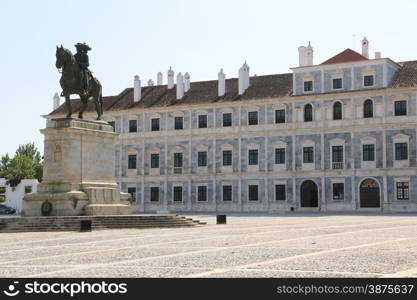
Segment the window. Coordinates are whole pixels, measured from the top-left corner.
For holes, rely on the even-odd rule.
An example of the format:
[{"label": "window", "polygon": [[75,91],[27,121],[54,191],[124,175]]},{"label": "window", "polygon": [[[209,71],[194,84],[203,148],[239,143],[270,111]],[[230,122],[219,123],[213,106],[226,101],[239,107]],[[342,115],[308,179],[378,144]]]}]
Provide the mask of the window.
[{"label": "window", "polygon": [[365,76],[364,77],[364,86],[367,87],[374,86],[374,76],[372,75],[367,75]]},{"label": "window", "polygon": [[304,92],[312,92],[313,90],[313,81],[304,81]]},{"label": "window", "polygon": [[174,186],[173,192],[174,196],[174,202],[182,202],[182,186]]},{"label": "window", "polygon": [[339,145],[337,146],[332,146],[332,169],[343,169],[343,146]]},{"label": "window", "polygon": [[128,187],[127,191],[130,195],[132,199],[132,202],[136,202],[136,188],[134,187]]},{"label": "window", "polygon": [[129,120],[129,132],[137,132],[137,120]]},{"label": "window", "polygon": [[402,100],[400,101],[395,101],[395,116],[400,116],[407,115],[407,102],[406,100]]},{"label": "window", "polygon": [[364,118],[372,118],[373,116],[373,104],[372,100],[368,99],[364,102]]},{"label": "window", "polygon": [[115,121],[109,121],[108,124],[113,127],[113,132],[115,132]]},{"label": "window", "polygon": [[303,163],[313,163],[314,161],[314,152],[313,147],[303,147]]},{"label": "window", "polygon": [[158,202],[159,200],[159,187],[151,187],[150,190],[150,201],[153,202]]},{"label": "window", "polygon": [[183,128],[183,117],[178,116],[174,118],[174,124],[175,122],[174,126],[175,130],[182,130]]},{"label": "window", "polygon": [[342,78],[334,78],[332,81],[333,90],[334,89],[341,89],[342,87]]},{"label": "window", "polygon": [[232,201],[232,185],[223,185],[223,201]]},{"label": "window", "polygon": [[249,201],[257,201],[258,199],[258,185],[250,185],[248,186],[249,196]]},{"label": "window", "polygon": [[223,153],[223,166],[231,166],[232,164],[232,150],[224,150]]},{"label": "window", "polygon": [[25,195],[26,194],[32,193],[32,186],[25,186],[24,191],[25,191]]},{"label": "window", "polygon": [[333,183],[332,188],[333,186],[333,200],[344,200],[344,183]]},{"label": "window", "polygon": [[155,153],[157,154],[151,154],[151,168],[159,168],[159,153]]},{"label": "window", "polygon": [[174,153],[174,172],[175,174],[179,174],[182,173],[183,161],[183,153]]},{"label": "window", "polygon": [[198,118],[198,128],[207,128],[207,115],[199,115]]},{"label": "window", "polygon": [[395,143],[395,160],[407,160],[408,158],[408,144],[406,143]]},{"label": "window", "polygon": [[285,109],[278,109],[276,110],[275,111],[275,123],[285,123]]},{"label": "window", "polygon": [[232,125],[232,113],[224,113],[223,116],[223,127],[231,127]]},{"label": "window", "polygon": [[312,121],[313,117],[312,110],[312,105],[310,104],[306,104],[304,108],[304,120],[305,122],[309,122]]},{"label": "window", "polygon": [[198,186],[198,201],[201,202],[206,202],[207,200],[207,186]]},{"label": "window", "polygon": [[374,161],[375,159],[375,148],[374,144],[363,144],[363,161]]},{"label": "window", "polygon": [[155,118],[151,119],[151,130],[154,131],[159,131],[160,129],[160,119],[158,118]]},{"label": "window", "polygon": [[0,187],[0,202],[4,202],[6,199],[6,187]]},{"label": "window", "polygon": [[335,102],[333,106],[333,120],[341,120],[342,118],[342,104],[339,102]]},{"label": "window", "polygon": [[128,169],[136,169],[136,155],[128,155]]},{"label": "window", "polygon": [[278,201],[285,201],[286,199],[286,188],[285,184],[276,184],[275,187],[275,200]]},{"label": "window", "polygon": [[198,152],[198,167],[206,167],[207,165],[207,152]]},{"label": "window", "polygon": [[409,200],[409,182],[397,182],[396,184],[397,196],[397,200]]},{"label": "window", "polygon": [[258,112],[256,111],[252,112],[248,112],[248,125],[257,125],[258,123]]},{"label": "window", "polygon": [[285,148],[276,148],[275,151],[275,164],[285,164]]},{"label": "window", "polygon": [[249,158],[248,160],[249,160],[248,164],[251,165],[258,165],[258,150],[256,149],[250,149],[248,154]]}]

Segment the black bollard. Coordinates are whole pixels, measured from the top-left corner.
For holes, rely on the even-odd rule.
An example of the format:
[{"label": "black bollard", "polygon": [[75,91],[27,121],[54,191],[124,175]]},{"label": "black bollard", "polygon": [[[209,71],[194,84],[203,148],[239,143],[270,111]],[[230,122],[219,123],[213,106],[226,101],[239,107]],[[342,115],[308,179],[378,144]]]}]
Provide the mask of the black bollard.
[{"label": "black bollard", "polygon": [[90,220],[81,220],[80,223],[80,232],[88,232],[92,231],[92,221]]},{"label": "black bollard", "polygon": [[217,224],[226,224],[226,215],[218,215],[216,216],[217,218]]}]

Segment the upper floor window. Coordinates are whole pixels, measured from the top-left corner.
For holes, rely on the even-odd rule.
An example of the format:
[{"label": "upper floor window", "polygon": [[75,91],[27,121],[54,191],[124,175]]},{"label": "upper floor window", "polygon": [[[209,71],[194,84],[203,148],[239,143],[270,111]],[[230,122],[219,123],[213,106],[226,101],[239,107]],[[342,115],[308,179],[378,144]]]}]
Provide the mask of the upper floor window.
[{"label": "upper floor window", "polygon": [[151,154],[151,168],[159,168],[159,153],[153,153],[155,154]]},{"label": "upper floor window", "polygon": [[128,193],[128,195],[129,193],[131,197],[133,202],[136,202],[136,187],[128,187],[127,191]]},{"label": "upper floor window", "polygon": [[223,153],[223,166],[231,166],[232,164],[232,150],[224,150]]},{"label": "upper floor window", "polygon": [[129,132],[137,132],[137,120],[129,120]]},{"label": "upper floor window", "polygon": [[313,163],[314,161],[314,151],[313,147],[303,147],[303,163]]},{"label": "upper floor window", "polygon": [[363,144],[363,161],[374,161],[375,159],[375,148],[374,144]]},{"label": "upper floor window", "polygon": [[256,111],[252,111],[254,112],[248,112],[248,125],[257,125],[258,123],[258,112]]},{"label": "upper floor window", "polygon": [[275,111],[275,123],[285,123],[285,109],[278,109],[276,110]]},{"label": "upper floor window", "polygon": [[312,92],[313,90],[313,81],[304,81],[304,92]]},{"label": "upper floor window", "polygon": [[160,129],[160,119],[158,118],[154,118],[152,119],[151,120],[151,131],[159,131]]},{"label": "upper floor window", "polygon": [[365,87],[369,87],[374,86],[374,75],[367,75],[365,76],[364,77],[364,85]]},{"label": "upper floor window", "polygon": [[178,116],[174,118],[174,126],[175,130],[182,130],[183,128],[183,118],[184,117]]},{"label": "upper floor window", "polygon": [[333,120],[341,120],[342,118],[342,104],[339,102],[335,102],[333,106]]},{"label": "upper floor window", "polygon": [[406,143],[395,143],[395,160],[407,160],[408,158],[408,144]]},{"label": "upper floor window", "polygon": [[174,173],[176,174],[180,174],[182,173],[183,161],[183,153],[174,153]]},{"label": "upper floor window", "polygon": [[207,152],[198,152],[198,167],[206,167],[207,165]]},{"label": "upper floor window", "polygon": [[304,107],[304,120],[305,122],[309,122],[313,120],[313,118],[312,105],[310,104],[306,104]]},{"label": "upper floor window", "polygon": [[373,116],[373,104],[372,100],[368,99],[364,102],[364,118],[372,118]]},{"label": "upper floor window", "polygon": [[128,155],[128,169],[136,169],[137,165],[137,156],[133,154],[134,155]]},{"label": "upper floor window", "polygon": [[113,131],[115,132],[115,121],[109,121],[108,124],[113,127]]},{"label": "upper floor window", "polygon": [[249,160],[248,164],[251,165],[258,165],[258,150],[256,149],[250,149],[248,154],[249,156]]},{"label": "upper floor window", "polygon": [[397,196],[397,200],[409,200],[409,182],[397,182],[396,184]]},{"label": "upper floor window", "polygon": [[275,151],[275,164],[285,164],[285,148],[276,148]]},{"label": "upper floor window", "polygon": [[335,146],[332,146],[332,169],[343,169],[343,146],[339,145]]},{"label": "upper floor window", "polygon": [[399,101],[395,101],[395,105],[394,103],[395,109],[395,116],[400,116],[407,115],[407,101],[405,100],[401,100]]},{"label": "upper floor window", "polygon": [[198,128],[207,128],[207,115],[199,115],[198,118]]},{"label": "upper floor window", "polygon": [[332,85],[333,89],[341,89],[342,87],[342,78],[334,78],[332,81]]},{"label": "upper floor window", "polygon": [[223,116],[223,127],[231,127],[232,125],[232,113],[224,113]]}]

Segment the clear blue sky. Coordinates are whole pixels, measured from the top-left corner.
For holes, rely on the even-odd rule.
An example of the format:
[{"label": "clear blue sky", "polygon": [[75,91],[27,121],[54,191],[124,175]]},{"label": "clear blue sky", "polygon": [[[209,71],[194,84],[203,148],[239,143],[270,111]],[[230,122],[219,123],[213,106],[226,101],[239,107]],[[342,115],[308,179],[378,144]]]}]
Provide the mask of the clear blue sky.
[{"label": "clear blue sky", "polygon": [[200,1],[196,0],[108,1],[42,1],[0,0],[0,77],[1,99],[0,154],[11,153],[21,144],[34,141],[43,152],[43,139],[39,131],[46,123],[40,116],[51,111],[53,93],[61,91],[58,81],[59,75],[55,67],[55,46],[61,44],[73,51],[75,42],[87,42],[94,49],[90,53],[90,66],[103,85],[104,95],[114,95],[133,85],[133,75],[139,74],[144,85],[150,77],[156,80],[156,72],[162,71],[166,82],[166,72],[171,64],[175,72],[190,72],[192,81],[216,79],[219,69],[223,67],[227,77],[236,77],[238,69],[246,59],[251,68],[251,74],[272,74],[290,72],[289,68],[298,65],[297,47],[311,41],[315,51],[315,63],[319,63],[348,47],[359,51],[361,38],[366,35],[370,42],[370,54],[381,50],[383,56],[398,61],[417,59],[416,18],[417,2],[413,0],[407,1],[342,1],[212,0]]}]

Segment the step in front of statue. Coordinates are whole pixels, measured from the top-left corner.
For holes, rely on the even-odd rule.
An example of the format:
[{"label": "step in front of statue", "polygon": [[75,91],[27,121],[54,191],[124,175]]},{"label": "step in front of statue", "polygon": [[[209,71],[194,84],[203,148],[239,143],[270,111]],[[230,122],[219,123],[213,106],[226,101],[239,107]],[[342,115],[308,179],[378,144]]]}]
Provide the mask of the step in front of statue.
[{"label": "step in front of statue", "polygon": [[191,227],[202,225],[206,223],[189,218],[173,215],[127,215],[125,216],[101,216],[47,217],[27,217],[5,218],[0,219],[0,233],[5,232],[32,232],[55,231],[80,231],[81,227],[81,221],[91,221],[91,230],[121,229],[138,229],[161,228],[168,228]]}]

